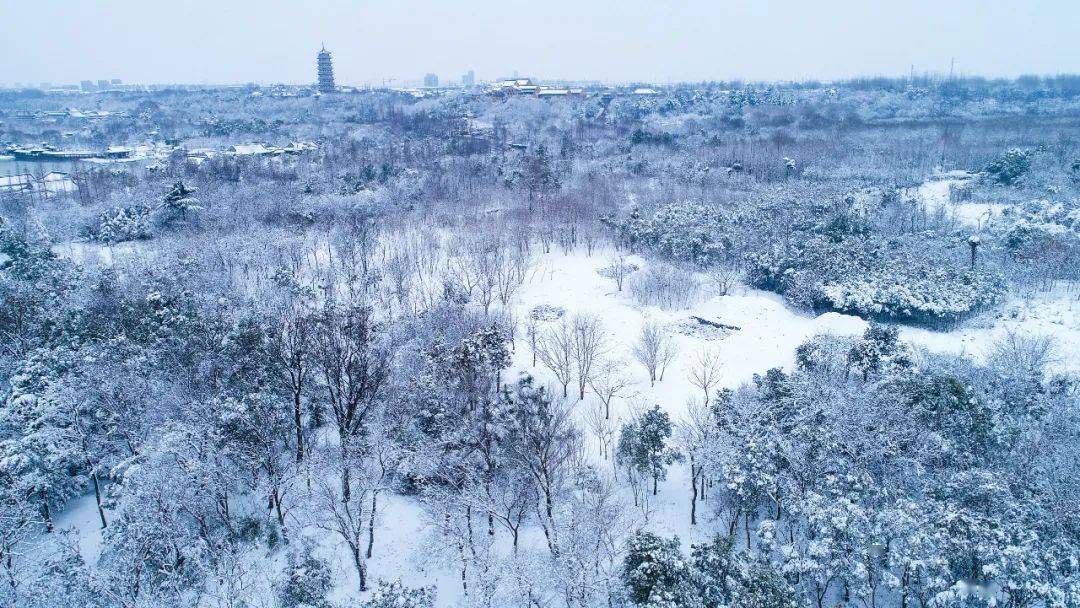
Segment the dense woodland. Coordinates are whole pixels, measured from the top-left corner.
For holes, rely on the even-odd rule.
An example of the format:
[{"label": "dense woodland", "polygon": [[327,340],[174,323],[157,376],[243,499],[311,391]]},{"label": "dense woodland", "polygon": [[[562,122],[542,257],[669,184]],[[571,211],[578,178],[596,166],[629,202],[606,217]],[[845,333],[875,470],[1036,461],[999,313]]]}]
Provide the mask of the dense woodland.
[{"label": "dense woodland", "polygon": [[[1080,77],[867,80],[788,84],[702,83],[669,87],[652,96],[617,89],[558,99],[452,91],[421,97],[389,89],[312,97],[279,97],[244,88],[61,95],[0,91],[0,143],[85,147],[170,142],[173,153],[147,162],[78,166],[76,193],[44,199],[0,191],[0,606],[45,607],[613,607],[1080,607],[1080,394],[1071,364],[1056,357],[1053,336],[1012,333],[982,356],[927,352],[899,338],[899,326],[944,333],[998,311],[1008,299],[1061,290],[1074,301],[1080,273]],[[798,346],[793,364],[732,383],[711,352],[678,353],[671,326],[650,322],[630,331],[600,314],[515,304],[543,259],[572,254],[594,262],[611,293],[643,309],[683,310],[743,288],[773,292],[799,314],[842,313],[872,322],[860,336],[820,335]],[[1004,210],[987,222],[967,223],[918,195],[926,180],[961,174],[946,202],[992,201]],[[453,578],[437,591],[431,572],[372,577],[368,566],[407,544]],[[256,141],[318,143],[315,151],[272,157],[188,153]],[[632,394],[634,384],[661,392],[689,386],[686,406],[676,413]],[[34,112],[73,106],[114,112],[96,121],[33,119]],[[77,504],[94,510],[93,526],[75,532],[56,523]],[[664,493],[676,493],[681,508],[669,521],[653,507]],[[405,516],[424,529],[423,539],[386,532]],[[101,535],[89,556],[84,536]]]}]

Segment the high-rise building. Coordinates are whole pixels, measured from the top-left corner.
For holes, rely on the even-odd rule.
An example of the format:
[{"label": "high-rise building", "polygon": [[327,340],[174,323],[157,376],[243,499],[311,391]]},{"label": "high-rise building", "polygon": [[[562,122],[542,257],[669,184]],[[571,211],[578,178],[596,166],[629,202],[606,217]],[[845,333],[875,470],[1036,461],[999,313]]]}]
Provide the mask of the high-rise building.
[{"label": "high-rise building", "polygon": [[439,79],[437,75],[433,73],[429,73],[424,76],[423,83],[424,81],[424,87],[431,88],[437,88],[439,85]]},{"label": "high-rise building", "polygon": [[323,46],[321,51],[317,54],[317,70],[318,80],[317,87],[320,93],[332,93],[336,91],[331,54]]},{"label": "high-rise building", "polygon": [[475,76],[475,71],[470,69],[467,73],[462,76],[462,85],[465,87],[470,87],[474,86],[476,81]]}]

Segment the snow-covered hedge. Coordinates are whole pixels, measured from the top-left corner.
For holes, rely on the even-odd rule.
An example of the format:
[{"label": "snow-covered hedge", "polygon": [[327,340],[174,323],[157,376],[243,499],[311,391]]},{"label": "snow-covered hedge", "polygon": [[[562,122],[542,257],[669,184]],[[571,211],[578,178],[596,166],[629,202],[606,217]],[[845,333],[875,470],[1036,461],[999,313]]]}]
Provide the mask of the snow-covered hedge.
[{"label": "snow-covered hedge", "polygon": [[1006,285],[1003,277],[996,273],[971,268],[961,263],[966,249],[948,248],[941,238],[924,236],[887,239],[875,236],[853,236],[837,241],[816,235],[786,252],[771,251],[748,256],[748,279],[753,285],[781,293],[795,303],[818,309],[833,309],[866,317],[914,322],[954,321],[1000,300],[1005,294]]},{"label": "snow-covered hedge", "polygon": [[[687,261],[706,269],[733,262],[744,263],[749,284],[783,294],[794,303],[816,309],[837,310],[866,317],[921,323],[951,322],[998,301],[1005,294],[1005,281],[999,273],[971,267],[967,244],[953,236],[928,232],[891,238],[874,233],[866,196],[848,196],[834,204],[779,204],[767,211],[732,211],[693,202],[665,204],[648,217],[635,210],[622,220],[608,220],[629,246],[644,246],[668,258]],[[783,215],[793,231],[782,241],[744,238],[763,223],[773,221]],[[878,196],[870,207],[885,205]]]},{"label": "snow-covered hedge", "polygon": [[635,210],[624,220],[606,220],[619,231],[621,238],[632,244],[642,244],[672,258],[693,262],[703,266],[710,266],[723,260],[731,252],[731,239],[727,236],[732,226],[732,219],[722,211],[696,202],[680,202],[666,205],[658,209],[647,219]]}]

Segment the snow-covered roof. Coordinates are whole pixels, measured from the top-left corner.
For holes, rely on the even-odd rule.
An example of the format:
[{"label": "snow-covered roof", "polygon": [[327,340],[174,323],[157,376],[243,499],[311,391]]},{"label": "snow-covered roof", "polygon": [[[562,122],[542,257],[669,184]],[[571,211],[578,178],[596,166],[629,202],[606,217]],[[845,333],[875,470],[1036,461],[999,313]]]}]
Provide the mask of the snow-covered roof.
[{"label": "snow-covered roof", "polygon": [[271,154],[275,151],[271,147],[261,143],[253,143],[249,144],[239,144],[229,147],[228,151],[238,155],[260,155]]}]

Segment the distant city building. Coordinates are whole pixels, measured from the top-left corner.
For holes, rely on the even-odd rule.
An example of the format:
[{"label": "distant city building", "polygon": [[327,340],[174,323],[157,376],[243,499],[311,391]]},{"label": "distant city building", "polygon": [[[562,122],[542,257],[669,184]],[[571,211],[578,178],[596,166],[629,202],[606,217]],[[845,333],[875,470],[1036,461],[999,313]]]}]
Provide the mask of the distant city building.
[{"label": "distant city building", "polygon": [[102,79],[97,81],[97,87],[100,89],[104,89],[109,88],[110,84],[108,80],[107,80]]},{"label": "distant city building", "polygon": [[586,94],[584,88],[572,88],[545,86],[539,85],[527,78],[498,79],[486,88],[489,93],[498,95],[519,94],[533,95],[543,98],[551,98],[575,96],[582,96]]},{"label": "distant city building", "polygon": [[474,86],[476,82],[474,70],[470,70],[462,76],[462,85],[466,87],[470,87]]},{"label": "distant city building", "polygon": [[317,87],[320,93],[334,93],[337,89],[335,84],[331,53],[323,46],[321,51],[317,54],[317,77],[318,75]]},{"label": "distant city building", "polygon": [[112,79],[111,81],[111,85],[116,86],[122,85],[122,80],[120,79]]},{"label": "distant city building", "polygon": [[424,81],[424,87],[431,88],[437,88],[439,85],[439,79],[437,75],[433,73],[429,73],[424,76],[423,83]]},{"label": "distant city building", "polygon": [[92,91],[96,89],[95,85],[94,85],[93,81],[89,80],[81,80],[80,85],[81,89],[85,91]]},{"label": "distant city building", "polygon": [[530,93],[534,94],[539,91],[540,87],[528,78],[517,78],[515,73],[515,77],[510,79],[501,79],[495,82],[492,88],[492,91],[506,93]]}]

